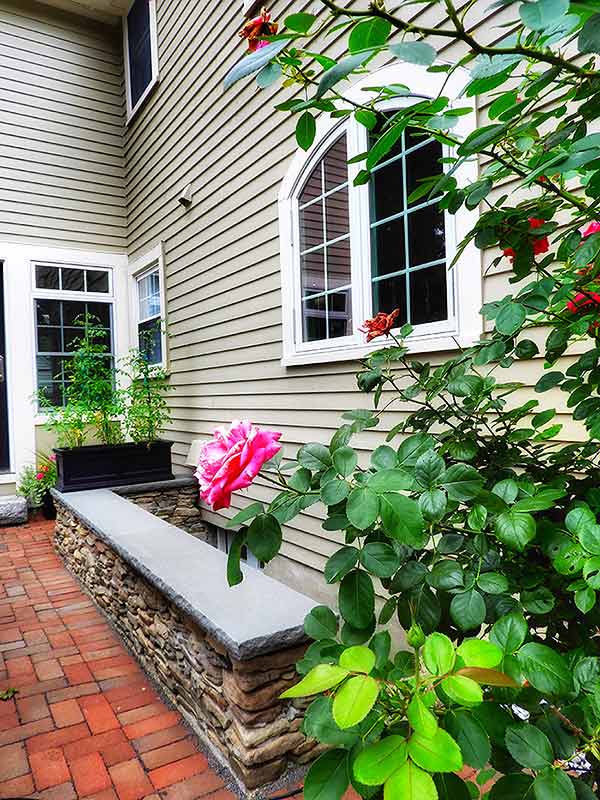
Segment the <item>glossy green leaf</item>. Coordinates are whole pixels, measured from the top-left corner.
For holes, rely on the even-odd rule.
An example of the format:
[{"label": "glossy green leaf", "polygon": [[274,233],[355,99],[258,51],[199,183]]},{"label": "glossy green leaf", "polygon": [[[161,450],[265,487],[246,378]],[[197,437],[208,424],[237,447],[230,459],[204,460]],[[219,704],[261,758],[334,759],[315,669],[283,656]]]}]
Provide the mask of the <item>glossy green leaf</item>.
[{"label": "glossy green leaf", "polygon": [[492,572],[482,573],[477,579],[477,585],[482,591],[488,594],[501,594],[508,591],[509,585],[507,578],[503,574]]},{"label": "glossy green leaf", "polygon": [[349,76],[352,72],[362,66],[372,55],[372,51],[354,54],[342,59],[324,72],[318,84],[316,95],[317,99],[321,97],[338,83]]},{"label": "glossy green leaf", "polygon": [[304,780],[304,800],[341,800],[350,783],[349,761],[347,751],[342,749],[334,749],[323,754],[312,764]]},{"label": "glossy green leaf", "polygon": [[241,568],[241,561],[242,549],[246,542],[246,530],[242,529],[234,534],[232,541],[231,540],[227,561],[227,578],[229,586],[235,586],[242,582],[243,578],[243,574]]},{"label": "glossy green leaf", "polygon": [[258,560],[266,563],[273,559],[279,552],[282,542],[282,535],[281,526],[278,520],[272,514],[265,514],[254,518],[248,529],[247,536],[247,544],[249,548]]},{"label": "glossy green leaf", "polygon": [[433,737],[426,737],[417,733],[413,734],[408,743],[408,752],[411,759],[421,768],[431,772],[456,772],[463,768],[463,760],[459,746],[449,733],[438,727]]},{"label": "glossy green leaf", "polygon": [[362,721],[372,709],[378,697],[380,688],[378,681],[367,675],[359,675],[349,679],[335,694],[332,708],[335,721],[342,730],[352,727]]},{"label": "glossy green leaf", "polygon": [[483,622],[485,618],[486,612],[485,602],[481,594],[475,588],[471,590],[455,595],[452,600],[450,606],[450,614],[455,624],[463,630],[471,630],[479,627]]},{"label": "glossy green leaf", "polygon": [[455,647],[450,639],[444,634],[436,632],[427,636],[422,652],[422,656],[426,667],[431,674],[436,675],[443,675],[451,671],[454,665],[456,657]]},{"label": "glossy green leaf", "polygon": [[479,639],[465,639],[458,648],[457,652],[466,666],[471,666],[487,668],[492,668],[497,666],[502,660],[504,655],[502,649],[497,645],[492,642]]},{"label": "glossy green leaf", "polygon": [[307,737],[316,739],[322,743],[337,747],[352,747],[361,738],[357,730],[340,730],[333,718],[332,707],[332,698],[321,696],[314,699],[304,714],[303,731]]},{"label": "glossy green leaf", "polygon": [[364,546],[360,553],[360,561],[367,571],[376,576],[382,578],[390,577],[396,572],[400,565],[400,559],[395,549],[388,544],[379,542],[372,542]]},{"label": "glossy green leaf", "polygon": [[334,583],[341,580],[355,567],[359,557],[359,550],[355,547],[347,546],[340,549],[329,558],[325,565],[324,574],[327,583]]},{"label": "glossy green leaf", "polygon": [[290,15],[285,18],[285,27],[299,33],[307,33],[314,23],[316,19],[315,15],[303,12],[299,12]]},{"label": "glossy green leaf", "polygon": [[309,443],[298,449],[297,459],[300,465],[314,472],[320,472],[330,467],[332,462],[329,450],[327,447],[319,443]]},{"label": "glossy green leaf", "polygon": [[532,685],[541,692],[551,694],[561,694],[569,691],[572,685],[571,674],[564,658],[550,647],[535,642],[531,642],[521,647],[516,656],[523,674]]},{"label": "glossy green leaf", "polygon": [[379,512],[379,499],[377,494],[371,489],[367,487],[358,487],[350,492],[346,506],[346,514],[352,525],[360,530],[363,530],[371,526],[377,519]]},{"label": "glossy green leaf", "polygon": [[566,773],[559,768],[550,767],[537,775],[533,785],[533,793],[536,800],[576,800],[576,796],[574,784]]},{"label": "glossy green leaf", "polygon": [[391,735],[374,744],[368,746],[359,754],[354,763],[353,768],[355,778],[362,784],[369,786],[376,786],[382,784],[401,767],[407,762],[407,747],[405,738],[397,735]]},{"label": "glossy green leaf", "polygon": [[441,478],[441,484],[446,491],[451,499],[464,502],[472,499],[478,495],[483,485],[483,479],[479,473],[474,467],[463,464],[454,464],[446,471]]},{"label": "glossy green leaf", "polygon": [[415,693],[407,708],[407,717],[410,724],[415,732],[427,738],[433,737],[438,729],[438,723],[436,717],[427,707],[419,695]]},{"label": "glossy green leaf", "polygon": [[380,17],[370,17],[360,21],[353,27],[348,40],[348,48],[351,53],[357,53],[366,49],[379,47],[385,44],[391,31],[391,23]]},{"label": "glossy green leaf", "polygon": [[366,628],[370,623],[374,614],[374,590],[372,581],[368,574],[362,570],[353,570],[344,577],[341,584],[339,594],[339,606],[342,617],[352,626],[359,629]]},{"label": "glossy green leaf", "polygon": [[578,48],[581,53],[600,53],[600,13],[596,13],[587,19],[581,30],[578,40]]},{"label": "glossy green leaf", "polygon": [[424,544],[423,530],[424,526],[424,520],[418,505],[415,501],[401,494],[388,493],[380,495],[381,518],[387,535],[403,544],[418,548]]},{"label": "glossy green leaf", "polygon": [[292,698],[309,696],[323,692],[336,686],[349,675],[349,671],[337,665],[321,664],[313,668],[301,681],[282,693],[281,698]]},{"label": "glossy green leaf", "polygon": [[437,54],[434,48],[429,43],[416,41],[414,42],[404,42],[390,45],[389,49],[395,57],[407,62],[424,66],[429,66],[435,61]]},{"label": "glossy green leaf", "polygon": [[355,646],[347,649],[341,654],[339,661],[340,666],[353,672],[363,672],[368,675],[375,666],[376,656],[368,647],[362,646]]},{"label": "glossy green leaf", "polygon": [[411,490],[414,485],[414,481],[411,475],[407,471],[400,469],[382,469],[368,478],[368,487],[379,494],[390,492],[397,492]]},{"label": "glossy green leaf", "polygon": [[519,8],[519,12],[521,19],[526,26],[532,30],[537,31],[544,31],[549,28],[563,17],[568,12],[569,6],[569,0],[534,0],[534,2],[523,2]]},{"label": "glossy green leaf", "polygon": [[243,57],[229,72],[224,79],[224,88],[227,89],[239,80],[260,70],[264,67],[284,49],[289,43],[289,39],[280,39],[280,40],[268,43],[264,46],[256,51]]},{"label": "glossy green leaf", "polygon": [[470,711],[456,710],[446,715],[446,727],[458,744],[466,764],[477,769],[483,769],[489,762],[491,751],[491,746],[489,737],[479,720]]},{"label": "glossy green leaf", "polygon": [[518,551],[523,551],[528,543],[534,539],[536,535],[536,522],[533,516],[528,513],[509,510],[499,515],[496,519],[494,528],[496,535],[501,542],[511,549]]},{"label": "glossy green leaf", "polygon": [[429,774],[422,770],[411,761],[407,762],[387,780],[384,786],[384,800],[427,800],[438,800],[438,793],[433,780]]},{"label": "glossy green leaf", "polygon": [[552,763],[554,756],[551,744],[547,736],[533,724],[521,723],[509,726],[506,731],[505,738],[506,746],[512,756],[521,766],[538,771],[544,769]]},{"label": "glossy green leaf", "polygon": [[503,776],[493,785],[490,791],[490,800],[527,800],[531,800],[531,789],[534,779],[529,775],[521,773],[516,773]]},{"label": "glossy green leaf", "polygon": [[263,504],[259,502],[255,502],[238,512],[234,517],[227,521],[226,526],[228,528],[236,527],[237,525],[241,525],[259,515],[264,513],[264,508]]},{"label": "glossy green leaf", "polygon": [[341,502],[348,496],[349,490],[349,484],[344,480],[334,479],[327,482],[321,487],[320,494],[323,503],[328,506],[332,506]]},{"label": "glossy green leaf", "polygon": [[463,706],[469,707],[479,705],[483,700],[483,693],[479,684],[472,679],[463,675],[453,675],[443,679],[441,685],[444,692],[456,703]]},{"label": "glossy green leaf", "polygon": [[344,477],[350,476],[355,470],[357,463],[357,453],[351,447],[343,446],[338,448],[334,451],[332,456],[333,464],[338,473]]},{"label": "glossy green leaf", "polygon": [[332,610],[326,606],[317,606],[305,617],[304,624],[304,630],[307,636],[315,640],[334,638],[337,636],[338,624],[336,616]]},{"label": "glossy green leaf", "polygon": [[502,649],[504,653],[509,654],[516,652],[523,643],[529,631],[529,627],[523,615],[518,612],[512,612],[505,615],[495,622],[490,632],[490,641],[496,644]]}]

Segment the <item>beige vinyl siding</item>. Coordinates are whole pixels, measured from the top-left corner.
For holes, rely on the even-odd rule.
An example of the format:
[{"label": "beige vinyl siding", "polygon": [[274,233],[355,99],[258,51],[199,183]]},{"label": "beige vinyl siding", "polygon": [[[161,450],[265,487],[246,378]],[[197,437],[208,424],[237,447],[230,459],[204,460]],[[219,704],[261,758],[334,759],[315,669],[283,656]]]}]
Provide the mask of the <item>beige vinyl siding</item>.
[{"label": "beige vinyl siding", "polygon": [[124,250],[126,243],[126,214],[124,184],[124,106],[120,30],[119,26],[108,26],[27,0],[0,0],[0,230],[0,239],[97,250]]},{"label": "beige vinyl siding", "polygon": [[[356,392],[355,363],[349,361],[289,368],[282,367],[281,289],[277,200],[280,184],[296,149],[293,131],[295,120],[273,110],[274,104],[290,96],[288,90],[259,91],[251,78],[223,93],[222,78],[244,51],[237,34],[241,20],[241,0],[223,0],[217,18],[210,0],[163,0],[157,5],[161,85],[128,129],[126,141],[129,252],[136,257],[163,239],[165,251],[171,381],[175,389],[170,398],[173,414],[172,436],[176,461],[183,466],[192,440],[210,436],[217,425],[227,425],[235,418],[249,418],[257,424],[283,431],[286,454],[293,455],[297,447],[310,440],[329,442],[344,410],[370,404],[372,399]],[[319,571],[342,540],[339,533],[327,533],[321,527],[323,508],[316,504],[286,526],[282,554],[268,569],[276,576],[316,597],[328,595]],[[366,462],[368,449],[381,443],[382,435],[403,417],[400,407],[386,416],[380,430],[363,432],[352,441]],[[236,497],[231,511],[205,514],[216,525],[252,500],[269,500],[273,493],[267,485],[259,482]],[[486,301],[507,292],[508,263],[488,279],[484,291]],[[278,0],[269,7],[279,21],[292,11],[315,10],[320,4]],[[525,381],[524,398],[530,397],[537,377],[530,364],[516,364],[510,378]],[[180,192],[190,181],[194,187],[193,204],[187,212],[176,202]],[[427,12],[410,7],[427,24],[435,24],[441,6]],[[453,45],[441,54],[448,61],[459,58],[459,50]],[[576,435],[571,426],[565,428],[567,438]],[[440,362],[448,354],[437,353],[432,358]],[[341,43],[333,40],[333,53]]]}]

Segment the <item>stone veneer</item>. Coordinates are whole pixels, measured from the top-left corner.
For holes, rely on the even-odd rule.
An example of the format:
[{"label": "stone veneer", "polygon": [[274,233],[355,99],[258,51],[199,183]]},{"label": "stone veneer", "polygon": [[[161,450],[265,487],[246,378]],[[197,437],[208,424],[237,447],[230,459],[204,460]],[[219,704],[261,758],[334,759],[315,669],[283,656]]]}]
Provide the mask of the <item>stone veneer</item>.
[{"label": "stone veneer", "polygon": [[120,487],[113,490],[118,494],[125,497],[147,511],[196,537],[214,544],[212,540],[214,536],[207,528],[206,524],[202,519],[201,512],[198,502],[198,482],[191,476],[182,476],[170,481]]},{"label": "stone veneer", "polygon": [[[186,601],[160,586],[160,579],[150,581],[136,569],[136,556],[123,559],[121,541],[114,546],[86,516],[73,511],[72,500],[84,492],[66,495],[54,494],[58,512],[55,539],[57,549],[89,594],[106,614],[148,674],[156,681],[161,691],[221,762],[231,769],[248,797],[259,787],[279,778],[288,771],[313,760],[323,749],[313,740],[307,740],[300,730],[304,701],[280,701],[280,693],[299,679],[293,666],[306,650],[299,627],[274,635],[270,646],[266,637],[249,638],[245,643],[228,645],[228,637],[210,624],[202,625],[181,607]],[[280,602],[294,606],[296,596],[311,605],[311,601],[256,571],[256,578],[248,572],[246,579],[267,582],[260,591],[266,604],[277,603],[272,584],[286,594]],[[98,508],[105,508],[110,491],[98,490]],[[189,538],[188,542],[223,556],[204,543]],[[237,624],[247,609],[239,608]],[[219,576],[226,592],[225,574]]]}]

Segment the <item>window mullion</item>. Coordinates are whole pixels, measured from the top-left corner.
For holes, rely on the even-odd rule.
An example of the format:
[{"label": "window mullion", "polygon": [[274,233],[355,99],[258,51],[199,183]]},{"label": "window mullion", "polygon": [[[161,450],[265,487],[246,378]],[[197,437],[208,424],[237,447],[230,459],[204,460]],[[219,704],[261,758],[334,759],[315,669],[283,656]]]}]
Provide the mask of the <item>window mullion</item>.
[{"label": "window mullion", "polygon": [[409,225],[408,204],[407,199],[408,195],[407,188],[407,166],[405,142],[405,130],[402,134],[402,185],[404,214],[403,218],[404,236],[405,258],[405,265],[406,271],[405,276],[406,320],[410,325],[411,319],[410,290],[410,276],[409,272],[410,264],[409,257],[410,253],[409,240]]}]

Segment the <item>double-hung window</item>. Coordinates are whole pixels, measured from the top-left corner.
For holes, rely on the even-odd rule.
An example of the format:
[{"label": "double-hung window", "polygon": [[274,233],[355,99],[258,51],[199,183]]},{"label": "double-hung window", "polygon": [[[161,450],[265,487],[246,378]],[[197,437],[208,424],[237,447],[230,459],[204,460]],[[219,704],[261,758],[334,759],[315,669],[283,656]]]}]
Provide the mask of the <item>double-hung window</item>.
[{"label": "double-hung window", "polygon": [[156,0],[133,0],[128,13],[123,21],[123,31],[127,109],[128,121],[135,114],[158,81],[159,74],[158,65],[158,50],[156,16]]},{"label": "double-hung window", "polygon": [[34,266],[34,310],[36,353],[36,379],[38,391],[43,391],[49,402],[59,406],[64,404],[67,375],[66,367],[83,333],[82,323],[87,321],[104,331],[103,342],[106,346],[107,358],[114,359],[114,325],[113,316],[114,300],[111,270],[107,269],[37,262]]},{"label": "double-hung window", "polygon": [[166,367],[167,363],[164,263],[162,246],[158,245],[129,265],[131,301],[130,305],[132,326],[131,337],[152,365]]},{"label": "double-hung window", "polygon": [[[453,216],[438,209],[439,196],[410,198],[423,179],[443,172],[447,148],[415,128],[406,128],[388,155],[374,167],[369,184],[354,185],[354,179],[362,165],[347,162],[368,149],[373,135],[351,117],[341,122],[322,118],[315,143],[307,155],[298,153],[281,189],[280,200],[284,341],[283,364],[306,363],[361,357],[380,342],[367,347],[359,329],[363,321],[380,312],[389,313],[399,308],[398,327],[407,322],[415,329],[409,341],[413,350],[442,350],[473,342],[481,332],[481,262],[478,251],[469,247],[452,268],[457,243],[473,225],[473,213],[464,210]],[[381,110],[382,120],[391,115],[398,106],[388,103]],[[417,75],[419,86],[436,79],[423,71]],[[476,176],[476,166],[464,165],[461,177]],[[389,67],[390,82],[407,83],[406,70],[394,79]],[[462,128],[470,122],[460,117]]]}]

